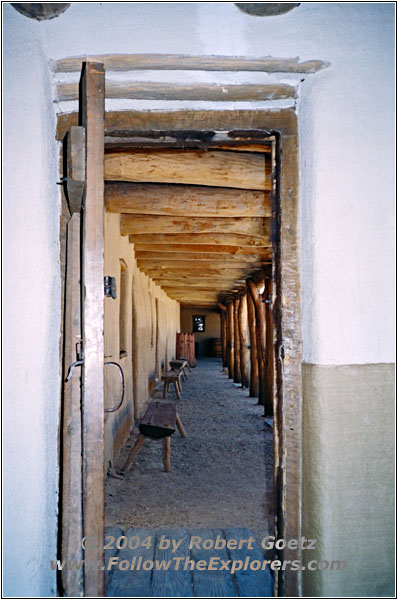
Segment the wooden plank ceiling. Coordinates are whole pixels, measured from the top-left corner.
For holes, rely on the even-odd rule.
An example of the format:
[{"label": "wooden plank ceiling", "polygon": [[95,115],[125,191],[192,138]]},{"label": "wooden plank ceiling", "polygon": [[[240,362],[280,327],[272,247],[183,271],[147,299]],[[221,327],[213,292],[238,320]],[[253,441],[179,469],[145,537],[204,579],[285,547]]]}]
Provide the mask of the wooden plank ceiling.
[{"label": "wooden plank ceiling", "polygon": [[200,307],[214,307],[227,296],[245,287],[245,280],[271,262],[271,163],[269,147],[257,145],[253,151],[231,150],[225,148],[206,150],[153,150],[115,149],[105,154],[105,207],[108,212],[120,213],[121,234],[127,236],[134,245],[138,267],[166,291],[169,296],[182,304]]}]

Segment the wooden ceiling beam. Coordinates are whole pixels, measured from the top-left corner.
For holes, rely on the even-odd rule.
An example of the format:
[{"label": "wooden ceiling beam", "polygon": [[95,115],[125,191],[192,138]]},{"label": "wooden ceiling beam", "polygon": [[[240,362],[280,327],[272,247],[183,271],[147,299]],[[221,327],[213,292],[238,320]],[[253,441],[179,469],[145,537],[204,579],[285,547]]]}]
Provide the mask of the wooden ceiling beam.
[{"label": "wooden ceiling beam", "polygon": [[225,151],[169,150],[155,151],[133,151],[113,152],[105,155],[105,181],[116,181],[158,183],[188,184],[201,185],[205,182],[210,186],[256,190],[272,190],[271,171],[271,162],[263,155],[247,152],[236,153]]},{"label": "wooden ceiling beam", "polygon": [[135,255],[136,259],[142,261],[152,260],[158,262],[182,262],[194,260],[204,262],[219,261],[223,262],[243,264],[253,262],[270,262],[270,258],[269,253],[265,253],[259,252],[251,254],[239,254],[199,252],[194,253],[160,252],[135,250]]},{"label": "wooden ceiling beam", "polygon": [[199,263],[192,262],[188,265],[180,264],[173,265],[166,267],[158,267],[150,265],[147,266],[143,269],[141,266],[141,270],[149,271],[161,274],[173,273],[178,274],[187,274],[187,276],[191,276],[192,274],[207,275],[212,274],[217,275],[233,276],[236,274],[252,273],[255,269],[251,269],[250,265],[226,265],[222,264],[218,266],[208,265],[204,266]]},{"label": "wooden ceiling beam", "polygon": [[163,283],[162,288],[168,293],[172,293],[179,294],[177,293],[187,294],[189,293],[193,295],[197,292],[201,294],[203,293],[216,294],[226,294],[231,293],[231,289],[217,288],[188,288],[165,285]]},{"label": "wooden ceiling beam", "polygon": [[181,301],[179,302],[182,309],[183,308],[193,308],[198,310],[205,309],[217,309],[217,302],[203,302]]},{"label": "wooden ceiling beam", "polygon": [[223,188],[200,186],[169,184],[145,184],[120,182],[122,183],[108,183],[105,187],[105,207],[108,212],[119,213],[162,215],[193,217],[268,217],[272,216],[271,196],[270,192],[251,190],[238,190],[231,188]]},{"label": "wooden ceiling beam", "polygon": [[238,234],[249,235],[256,238],[264,239],[269,239],[271,231],[271,226],[270,219],[258,217],[233,217],[227,218],[217,217],[207,218],[183,216],[185,217],[177,217],[153,215],[141,215],[122,214],[120,221],[120,230],[122,235],[147,234],[182,234],[197,233]]},{"label": "wooden ceiling beam", "polygon": [[[142,255],[150,253],[157,253],[161,254],[166,253],[185,257],[186,254],[210,254],[223,254],[229,256],[249,256],[261,254],[262,257],[272,260],[272,251],[270,247],[259,247],[224,245],[188,244],[173,243],[165,244],[147,244],[139,242],[134,244],[135,254],[141,253]],[[133,243],[132,238],[129,242]]]},{"label": "wooden ceiling beam", "polygon": [[196,276],[191,278],[180,276],[169,276],[163,277],[159,276],[155,276],[151,278],[160,285],[163,285],[188,288],[205,287],[211,289],[222,289],[238,288],[245,285],[246,278],[238,278],[234,277],[230,278],[210,277],[200,277]]},{"label": "wooden ceiling beam", "polygon": [[148,260],[139,259],[137,262],[139,268],[143,270],[154,269],[158,269],[162,271],[185,272],[190,273],[192,269],[198,270],[199,269],[205,272],[211,269],[227,270],[237,269],[241,272],[250,271],[252,272],[256,269],[261,269],[268,262],[255,261],[244,263],[221,261],[197,261],[193,260],[189,261],[156,261],[152,259]]},{"label": "wooden ceiling beam", "polygon": [[271,239],[255,237],[248,235],[236,234],[206,233],[182,233],[178,234],[139,234],[129,235],[129,241],[135,244],[141,245],[142,244],[153,247],[163,244],[168,245],[172,244],[189,245],[222,246],[246,247],[253,249],[263,248],[272,246]]},{"label": "wooden ceiling beam", "polygon": [[235,143],[218,143],[212,144],[212,149],[230,150],[239,152],[244,151],[266,153],[271,153],[272,149],[271,144],[267,143],[266,144],[242,143],[242,138],[238,138]]}]

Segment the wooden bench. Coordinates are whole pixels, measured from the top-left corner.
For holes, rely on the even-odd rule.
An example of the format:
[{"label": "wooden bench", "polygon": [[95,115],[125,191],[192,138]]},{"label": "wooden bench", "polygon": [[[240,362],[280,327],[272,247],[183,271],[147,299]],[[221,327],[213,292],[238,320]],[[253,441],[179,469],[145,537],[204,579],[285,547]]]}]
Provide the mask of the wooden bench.
[{"label": "wooden bench", "polygon": [[127,459],[123,467],[123,472],[127,473],[134,462],[140,449],[143,445],[146,438],[155,439],[163,439],[163,456],[164,472],[171,472],[170,441],[170,436],[178,429],[182,437],[186,438],[187,436],[181,421],[176,411],[175,404],[170,402],[152,401],[139,424],[139,429],[140,433],[135,444],[131,450]]},{"label": "wooden bench", "polygon": [[188,358],[184,356],[180,356],[177,360],[184,360],[186,363],[186,365],[189,371],[192,371],[192,369],[189,363]]},{"label": "wooden bench", "polygon": [[181,399],[182,386],[181,385],[182,369],[174,370],[164,373],[161,377],[161,381],[164,381],[163,398],[167,400],[167,391],[168,393],[170,383],[173,383],[175,388],[176,394],[178,399]]},{"label": "wooden bench", "polygon": [[189,365],[185,359],[174,359],[169,361],[169,365],[170,365],[172,371],[181,369],[182,373],[182,378],[186,381],[188,378],[186,371]]}]

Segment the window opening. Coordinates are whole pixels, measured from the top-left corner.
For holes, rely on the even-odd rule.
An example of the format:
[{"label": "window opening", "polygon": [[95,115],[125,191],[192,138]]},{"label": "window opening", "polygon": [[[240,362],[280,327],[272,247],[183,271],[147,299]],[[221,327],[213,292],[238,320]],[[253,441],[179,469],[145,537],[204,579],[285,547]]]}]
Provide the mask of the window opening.
[{"label": "window opening", "polygon": [[193,318],[193,328],[192,326],[193,333],[205,332],[205,316],[203,315],[193,315],[192,320]]},{"label": "window opening", "polygon": [[120,259],[120,284],[119,317],[119,336],[120,358],[127,357],[128,341],[128,291],[129,293],[128,284],[128,270],[126,262],[122,259]]}]

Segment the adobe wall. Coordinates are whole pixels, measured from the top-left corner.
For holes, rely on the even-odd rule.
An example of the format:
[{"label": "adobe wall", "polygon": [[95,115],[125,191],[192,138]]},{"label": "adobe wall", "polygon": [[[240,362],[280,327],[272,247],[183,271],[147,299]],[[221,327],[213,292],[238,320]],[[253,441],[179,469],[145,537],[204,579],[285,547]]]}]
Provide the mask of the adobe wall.
[{"label": "adobe wall", "polygon": [[219,312],[206,309],[201,309],[181,308],[181,331],[184,333],[193,333],[192,315],[205,315],[205,332],[195,332],[195,343],[198,343],[199,347],[199,357],[204,357],[209,356],[211,340],[214,339],[220,339],[220,316]]},{"label": "adobe wall", "polygon": [[[129,243],[128,236],[120,236],[120,215],[105,213],[105,274],[116,278],[117,298],[105,298],[104,342],[105,361],[114,361],[119,363],[124,371],[125,381],[125,399],[121,409],[113,413],[107,413],[105,417],[105,466],[114,465],[119,449],[123,444],[135,419],[140,418],[145,411],[155,380],[159,378],[162,366],[167,365],[169,360],[175,357],[176,334],[180,327],[180,311],[178,302],[172,299],[146,275],[138,269],[134,255],[134,245]],[[125,355],[120,356],[121,345],[120,340],[119,315],[121,300],[121,260],[126,269],[128,290],[125,327],[128,333]],[[118,371],[115,367],[107,366],[105,370],[105,406],[109,408],[117,405],[120,397],[120,383]]]}]

